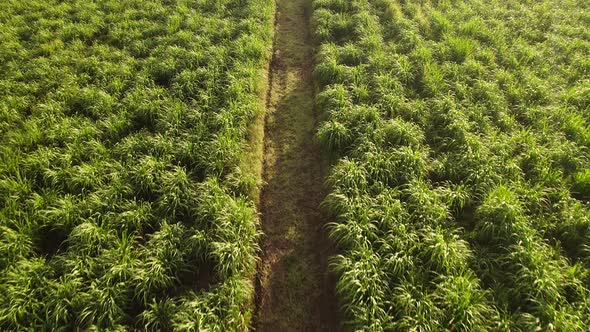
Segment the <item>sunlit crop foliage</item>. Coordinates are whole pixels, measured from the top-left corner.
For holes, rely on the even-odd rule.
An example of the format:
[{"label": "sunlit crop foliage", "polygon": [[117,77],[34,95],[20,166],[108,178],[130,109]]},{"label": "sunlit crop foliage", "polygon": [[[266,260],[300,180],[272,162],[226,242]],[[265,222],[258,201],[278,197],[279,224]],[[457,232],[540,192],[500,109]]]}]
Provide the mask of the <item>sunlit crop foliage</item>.
[{"label": "sunlit crop foliage", "polygon": [[315,77],[319,90],[317,105],[324,116],[316,135],[332,157],[333,165],[328,182],[332,191],[323,204],[332,212],[331,235],[342,253],[333,259],[333,268],[339,275],[338,290],[345,315],[345,324],[352,330],[429,331],[586,331],[590,317],[589,271],[590,265],[589,148],[590,122],[590,3],[581,1],[480,1],[314,0],[314,35],[317,42]]},{"label": "sunlit crop foliage", "polygon": [[7,0],[0,3],[0,330],[70,331],[77,330],[246,330],[250,319],[249,306],[252,296],[251,278],[257,253],[257,216],[252,199],[248,195],[254,181],[239,168],[249,127],[260,110],[259,100],[262,72],[267,62],[271,44],[273,3],[266,0],[161,0],[99,1]]}]

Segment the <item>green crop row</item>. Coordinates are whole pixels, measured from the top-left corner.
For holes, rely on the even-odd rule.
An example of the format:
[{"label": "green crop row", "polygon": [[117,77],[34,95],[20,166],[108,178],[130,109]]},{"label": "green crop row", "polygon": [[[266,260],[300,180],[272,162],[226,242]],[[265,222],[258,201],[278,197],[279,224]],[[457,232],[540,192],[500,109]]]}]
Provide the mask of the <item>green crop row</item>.
[{"label": "green crop row", "polygon": [[328,181],[331,191],[324,204],[335,218],[329,229],[341,252],[331,263],[339,278],[337,286],[348,329],[372,331],[585,331],[590,320],[590,190],[590,6],[578,1],[480,1],[314,0],[313,30],[317,44],[315,77],[319,90],[316,104],[325,116],[316,134],[334,161]]},{"label": "green crop row", "polygon": [[0,330],[72,331],[77,330],[244,330],[250,325],[251,281],[257,255],[258,219],[251,193],[258,180],[240,167],[251,125],[260,112],[260,89],[271,46],[274,3],[266,0],[156,0],[104,1],[10,0],[0,1],[0,227]]}]

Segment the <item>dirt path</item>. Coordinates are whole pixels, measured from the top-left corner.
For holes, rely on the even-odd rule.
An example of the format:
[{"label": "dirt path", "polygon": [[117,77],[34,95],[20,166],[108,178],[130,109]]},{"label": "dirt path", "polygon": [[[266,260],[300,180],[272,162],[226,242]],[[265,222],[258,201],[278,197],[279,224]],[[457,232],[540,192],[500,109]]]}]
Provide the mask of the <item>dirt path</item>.
[{"label": "dirt path", "polygon": [[264,237],[262,245],[263,252],[258,271],[255,328],[259,331],[339,331],[338,306],[334,292],[335,280],[327,271],[328,257],[334,253],[323,227],[328,218],[318,208],[325,195],[323,185],[327,163],[314,139],[317,116],[314,106],[314,92],[311,74],[313,53],[309,18],[311,10],[311,0],[277,0],[274,52],[270,70],[265,133],[263,177],[266,183],[261,194],[260,210]]}]

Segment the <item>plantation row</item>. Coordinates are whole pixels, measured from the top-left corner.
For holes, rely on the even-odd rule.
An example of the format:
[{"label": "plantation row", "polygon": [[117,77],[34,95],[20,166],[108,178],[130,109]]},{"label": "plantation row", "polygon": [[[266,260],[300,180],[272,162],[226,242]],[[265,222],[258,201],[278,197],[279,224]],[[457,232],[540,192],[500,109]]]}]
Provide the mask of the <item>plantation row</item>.
[{"label": "plantation row", "polygon": [[316,103],[325,116],[317,135],[335,162],[328,180],[332,190],[324,203],[337,220],[329,226],[331,235],[342,252],[332,262],[339,275],[337,289],[343,305],[346,325],[352,330],[441,331],[586,331],[590,317],[590,209],[588,205],[590,193],[590,3],[577,1],[482,1],[314,0],[313,29],[319,45],[316,57],[315,77],[320,90]]},{"label": "plantation row", "polygon": [[249,325],[252,294],[251,280],[257,253],[257,213],[250,193],[257,184],[256,175],[244,171],[243,162],[249,128],[261,110],[259,98],[263,70],[268,62],[272,33],[273,3],[266,0],[156,0],[105,1],[8,0],[0,2],[0,223],[0,330],[72,331],[76,329],[113,330],[243,330]]}]

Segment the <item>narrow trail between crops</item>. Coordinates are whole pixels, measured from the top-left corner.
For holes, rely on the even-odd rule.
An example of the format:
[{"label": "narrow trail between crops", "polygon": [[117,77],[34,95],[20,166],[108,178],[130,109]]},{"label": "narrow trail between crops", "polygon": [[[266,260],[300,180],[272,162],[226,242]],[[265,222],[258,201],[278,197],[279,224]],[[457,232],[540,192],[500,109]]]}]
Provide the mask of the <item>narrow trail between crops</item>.
[{"label": "narrow trail between crops", "polygon": [[314,138],[317,116],[314,106],[314,89],[312,79],[313,51],[310,27],[311,0],[277,0],[276,6],[274,50],[270,68],[264,143],[263,178],[266,183],[261,194],[260,206],[262,229],[265,235],[262,241],[262,256],[259,264],[256,288],[256,309],[254,329],[258,331],[339,331],[338,303],[335,294],[335,277],[328,273],[328,259],[334,252],[324,227],[328,217],[318,208],[326,194],[323,184],[328,164]]}]

